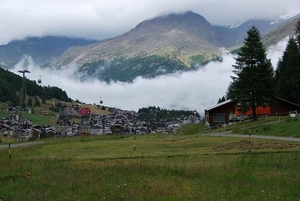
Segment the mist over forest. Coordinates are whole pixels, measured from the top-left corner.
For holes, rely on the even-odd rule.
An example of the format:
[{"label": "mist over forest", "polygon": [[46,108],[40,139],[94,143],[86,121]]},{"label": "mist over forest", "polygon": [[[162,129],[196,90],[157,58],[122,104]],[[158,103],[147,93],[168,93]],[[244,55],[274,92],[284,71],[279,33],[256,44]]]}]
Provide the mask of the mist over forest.
[{"label": "mist over forest", "polygon": [[[141,107],[156,106],[167,109],[184,110],[195,110],[203,117],[204,109],[216,104],[219,98],[223,97],[226,93],[228,86],[231,81],[232,69],[232,65],[235,64],[234,55],[226,53],[223,53],[223,62],[213,61],[195,71],[160,76],[152,79],[147,79],[139,77],[135,79],[132,83],[115,82],[109,83],[103,82],[95,79],[91,80],[86,80],[82,82],[74,75],[76,71],[76,67],[72,68],[64,68],[58,69],[42,68],[34,63],[30,57],[24,57],[11,71],[17,74],[18,70],[26,68],[32,73],[27,74],[27,78],[31,80],[37,80],[41,77],[43,86],[56,86],[67,92],[68,96],[74,100],[78,100],[85,103],[98,104],[101,98],[106,106],[119,108],[125,110],[133,110],[137,111]],[[288,37],[276,44],[267,49],[267,58],[271,59],[272,64],[275,70],[277,63],[286,47]]]}]

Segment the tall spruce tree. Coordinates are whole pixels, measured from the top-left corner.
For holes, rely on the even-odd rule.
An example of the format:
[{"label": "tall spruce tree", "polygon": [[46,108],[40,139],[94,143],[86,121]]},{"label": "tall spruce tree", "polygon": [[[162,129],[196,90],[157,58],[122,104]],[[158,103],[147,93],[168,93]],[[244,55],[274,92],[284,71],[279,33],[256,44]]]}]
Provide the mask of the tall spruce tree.
[{"label": "tall spruce tree", "polygon": [[297,21],[295,32],[299,39],[300,35],[300,20],[298,20],[298,23]]},{"label": "tall spruce tree", "polygon": [[296,103],[300,104],[300,93],[299,89],[300,83],[300,65],[299,67],[300,61],[300,19],[296,26],[295,32],[296,36],[290,38],[288,42],[285,50],[277,65],[276,74],[277,92],[280,97],[290,101]]},{"label": "tall spruce tree", "polygon": [[276,74],[277,92],[278,96],[282,98],[290,101],[296,103],[300,103],[300,94],[299,90],[300,82],[300,69],[299,65],[300,59],[299,48],[295,39],[294,38],[290,38],[287,45],[282,57],[279,61],[277,65]]},{"label": "tall spruce tree", "polygon": [[247,33],[248,37],[245,39],[244,44],[241,48],[241,50],[236,58],[235,57],[236,62],[233,66],[234,69],[233,72],[236,75],[231,77],[232,81],[228,88],[227,94],[227,98],[232,100],[238,103],[243,111],[246,111],[251,108],[252,109],[253,119],[257,119],[256,108],[259,106],[265,106],[271,103],[275,95],[274,69],[273,68],[270,60],[266,56],[266,51],[262,43],[260,34],[257,28],[253,26]]}]

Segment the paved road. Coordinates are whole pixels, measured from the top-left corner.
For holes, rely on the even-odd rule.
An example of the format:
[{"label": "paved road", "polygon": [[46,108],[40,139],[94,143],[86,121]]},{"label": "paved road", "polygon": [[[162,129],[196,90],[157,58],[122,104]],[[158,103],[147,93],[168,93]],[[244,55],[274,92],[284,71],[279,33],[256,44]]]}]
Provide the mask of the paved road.
[{"label": "paved road", "polygon": [[[275,140],[288,141],[299,141],[300,143],[300,138],[290,137],[281,137],[275,136],[257,135],[252,135],[251,133],[250,137],[252,138],[265,139]],[[249,138],[249,135],[247,134],[231,134],[229,130],[228,132],[213,133],[203,134],[199,134],[202,135],[211,136],[228,137],[246,138]]]},{"label": "paved road", "polygon": [[[43,142],[23,142],[25,143],[11,144],[11,148],[19,147],[30,146],[45,143]],[[0,145],[0,150],[3,149],[8,149],[8,144],[4,144],[6,145]]]}]

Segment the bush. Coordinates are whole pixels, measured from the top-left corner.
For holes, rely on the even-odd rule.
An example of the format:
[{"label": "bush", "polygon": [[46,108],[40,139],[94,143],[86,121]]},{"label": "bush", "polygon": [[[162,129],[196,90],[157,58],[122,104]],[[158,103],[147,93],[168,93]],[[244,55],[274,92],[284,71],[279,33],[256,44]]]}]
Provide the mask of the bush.
[{"label": "bush", "polygon": [[47,133],[44,131],[42,131],[40,135],[40,139],[44,139],[47,138]]},{"label": "bush", "polygon": [[271,129],[271,125],[265,125],[264,124],[263,129],[265,132],[270,130]]},{"label": "bush", "polygon": [[293,120],[292,119],[289,115],[288,118],[287,116],[285,120],[288,124],[289,123]]},{"label": "bush", "polygon": [[28,137],[28,141],[34,141],[36,138],[33,136],[29,138]]},{"label": "bush", "polygon": [[286,116],[286,122],[288,123],[294,121],[298,121],[298,117],[292,117],[288,116],[287,118]]}]

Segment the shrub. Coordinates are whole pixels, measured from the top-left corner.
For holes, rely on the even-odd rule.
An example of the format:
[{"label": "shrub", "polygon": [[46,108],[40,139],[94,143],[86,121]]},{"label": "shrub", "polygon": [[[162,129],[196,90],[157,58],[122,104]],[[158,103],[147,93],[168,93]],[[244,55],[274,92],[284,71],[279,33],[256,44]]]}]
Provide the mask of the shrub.
[{"label": "shrub", "polygon": [[285,120],[288,124],[289,123],[293,120],[292,119],[289,115],[288,118],[287,116]]},{"label": "shrub", "polygon": [[28,141],[34,141],[36,138],[33,136],[29,138],[28,137]]},{"label": "shrub", "polygon": [[269,124],[270,125],[265,125],[264,124],[263,129],[265,132],[270,130],[271,129],[271,125]]}]

